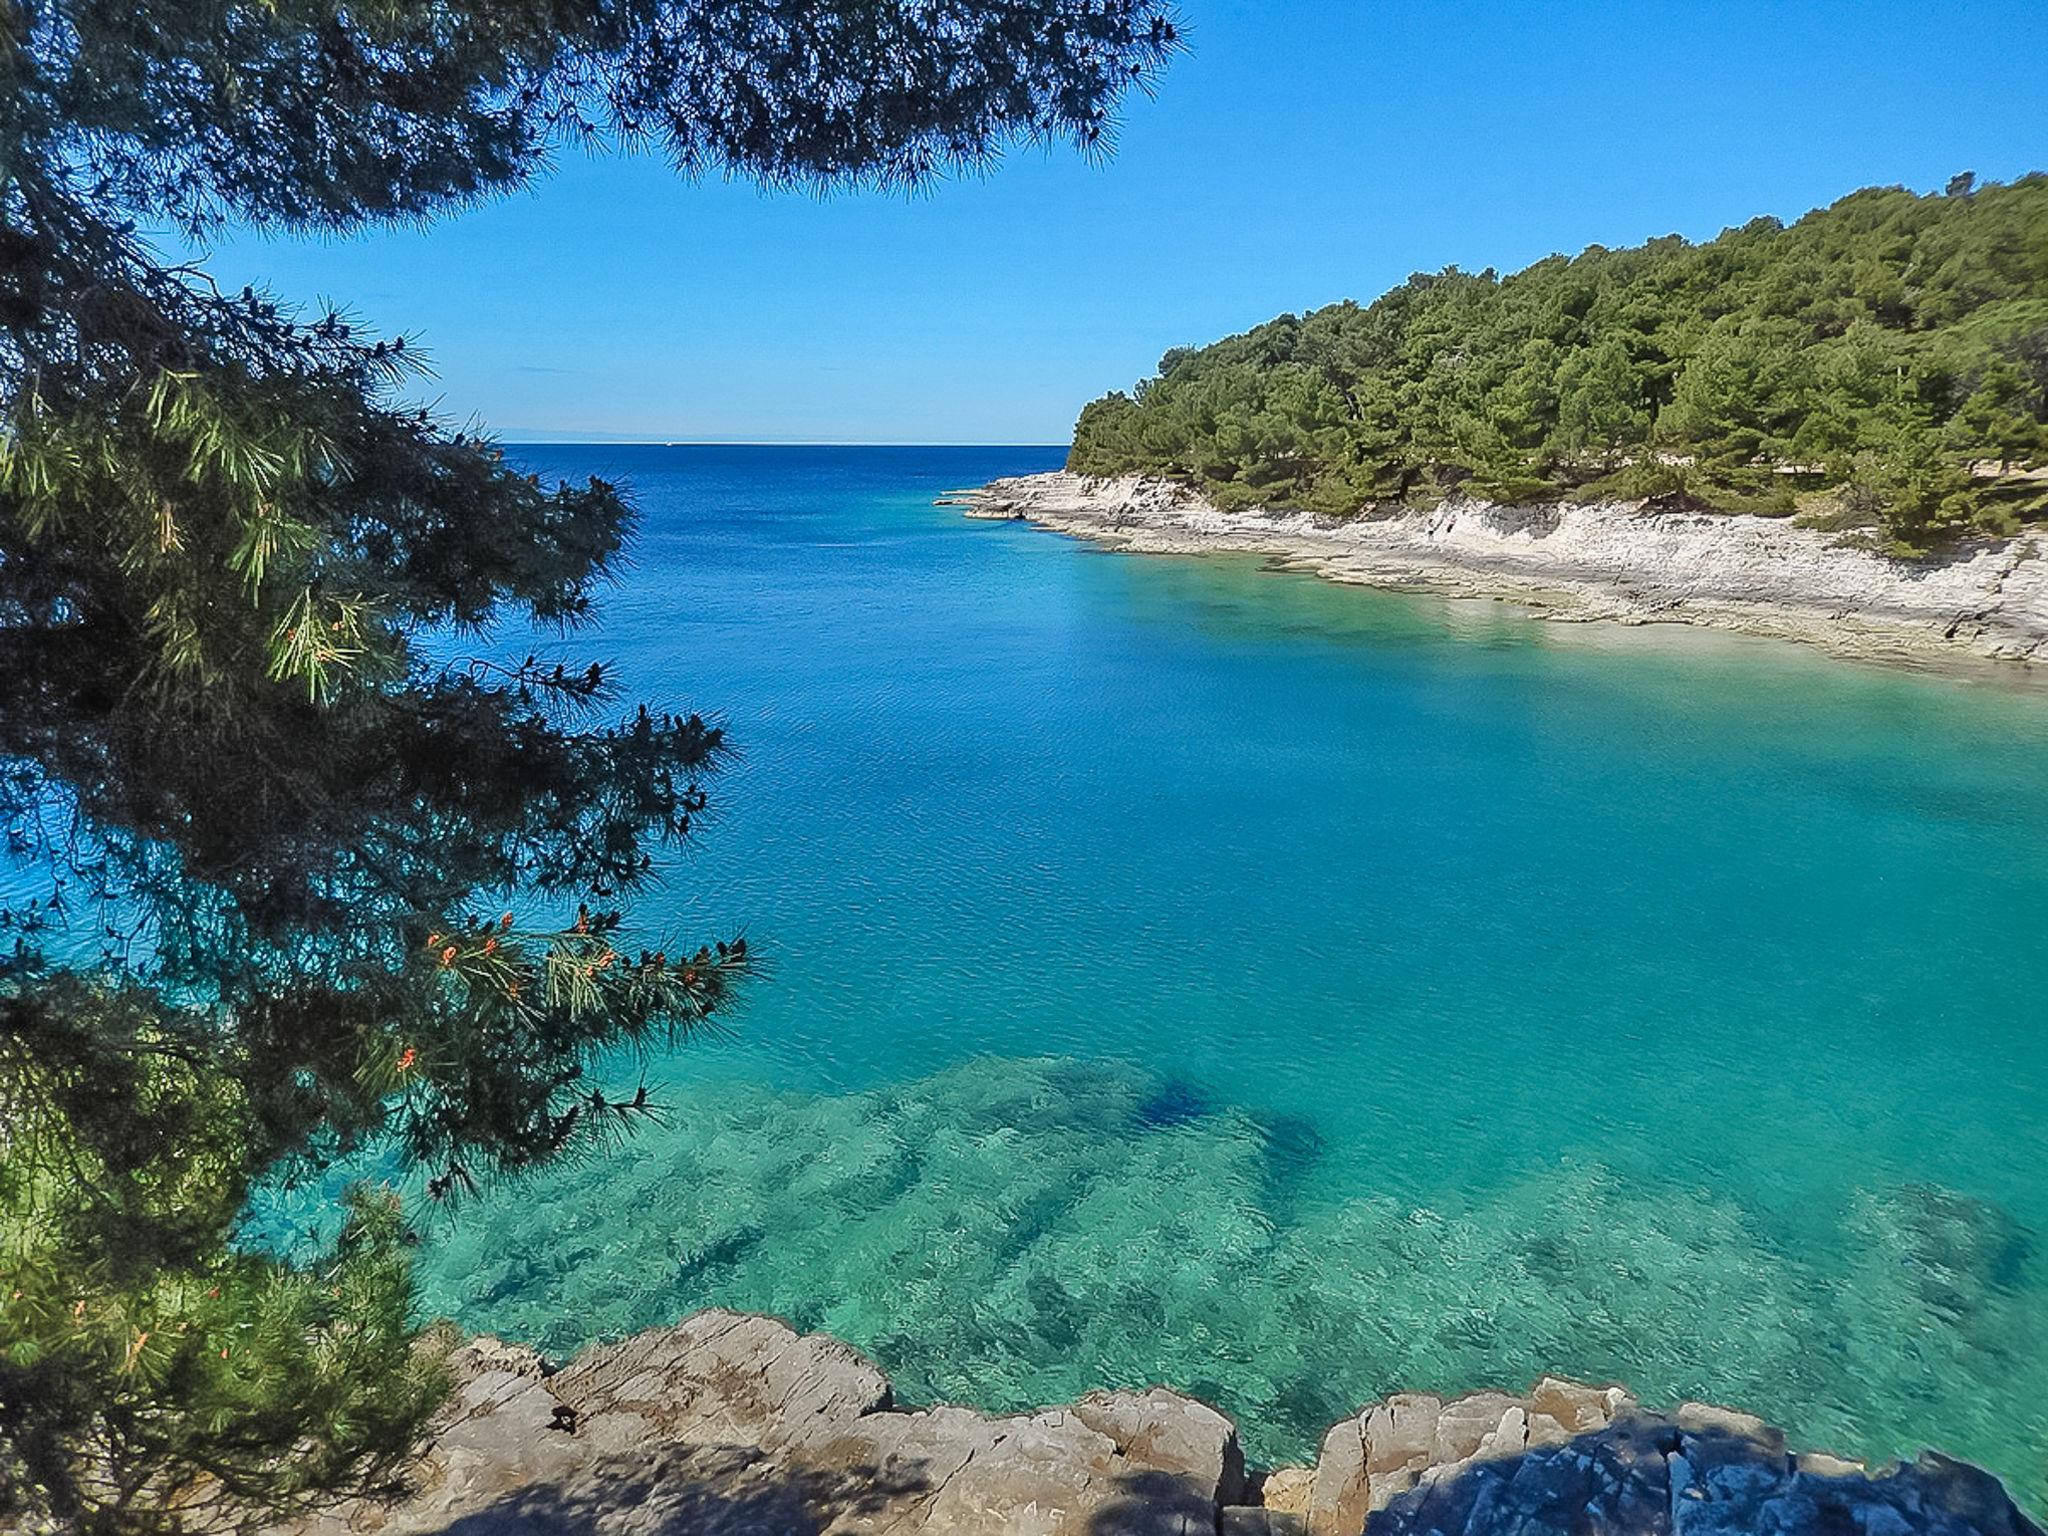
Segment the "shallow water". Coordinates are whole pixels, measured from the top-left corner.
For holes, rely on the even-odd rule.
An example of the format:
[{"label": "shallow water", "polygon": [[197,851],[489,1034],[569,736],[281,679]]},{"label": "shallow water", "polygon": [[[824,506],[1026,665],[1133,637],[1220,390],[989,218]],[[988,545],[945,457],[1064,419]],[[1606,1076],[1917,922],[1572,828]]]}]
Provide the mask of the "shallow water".
[{"label": "shallow water", "polygon": [[1238,558],[1134,558],[928,505],[939,490],[1057,464],[1057,450],[820,449],[521,448],[539,471],[629,477],[646,510],[637,565],[610,600],[595,649],[623,662],[629,694],[724,714],[746,756],[716,787],[719,815],[636,917],[698,940],[744,927],[773,964],[730,1039],[693,1043],[648,1070],[671,1114],[624,1149],[500,1190],[433,1234],[421,1262],[432,1307],[564,1351],[714,1303],[775,1311],[869,1349],[910,1399],[1027,1406],[1103,1385],[1162,1381],[1211,1396],[1241,1417],[1255,1458],[1304,1457],[1329,1419],[1386,1390],[1519,1386],[1541,1371],[1626,1380],[1651,1399],[1706,1395],[1767,1414],[1807,1443],[1878,1456],[1938,1443],[2048,1497],[2048,691],[1996,674],[1960,682],[1881,671],[1726,635],[1540,624],[1509,608],[1341,589]]}]

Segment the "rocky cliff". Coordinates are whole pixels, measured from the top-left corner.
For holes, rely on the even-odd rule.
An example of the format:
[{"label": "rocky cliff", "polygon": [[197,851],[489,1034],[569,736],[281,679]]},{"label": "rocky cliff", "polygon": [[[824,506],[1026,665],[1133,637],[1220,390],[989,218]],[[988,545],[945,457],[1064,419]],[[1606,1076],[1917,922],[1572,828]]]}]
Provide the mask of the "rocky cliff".
[{"label": "rocky cliff", "polygon": [[1032,1415],[990,1416],[959,1407],[895,1408],[885,1374],[845,1344],[762,1317],[717,1310],[586,1353],[555,1371],[531,1351],[480,1338],[457,1352],[458,1391],[417,1465],[414,1494],[397,1507],[350,1505],[293,1526],[291,1536],[554,1533],[596,1536],[1358,1536],[1632,1533],[1812,1532],[1817,1536],[2040,1536],[1989,1474],[1936,1455],[1877,1472],[1829,1456],[1788,1454],[1782,1434],[1739,1412],[1697,1404],[1650,1413],[1623,1389],[1544,1379],[1526,1394],[1396,1395],[1332,1426],[1315,1467],[1246,1472],[1233,1423],[1212,1407],[1164,1389],[1097,1393]]},{"label": "rocky cliff", "polygon": [[1122,549],[1163,554],[1233,550],[1265,554],[1336,581],[1523,602],[1544,617],[1702,624],[1818,644],[1838,653],[1881,660],[1918,661],[1969,655],[2022,661],[2048,661],[2048,536],[1976,542],[1939,559],[1903,562],[1785,519],[1659,510],[1643,503],[1520,506],[1454,498],[1437,507],[1334,520],[1299,513],[1223,512],[1183,486],[1155,479],[1091,480],[1061,472],[1001,480],[953,499],[972,517],[1022,519]]}]

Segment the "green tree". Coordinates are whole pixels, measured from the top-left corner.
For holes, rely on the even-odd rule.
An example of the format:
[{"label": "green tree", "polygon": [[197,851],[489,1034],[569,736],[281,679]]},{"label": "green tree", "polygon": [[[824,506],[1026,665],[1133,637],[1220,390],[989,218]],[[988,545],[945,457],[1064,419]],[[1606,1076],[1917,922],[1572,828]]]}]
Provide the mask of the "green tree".
[{"label": "green tree", "polygon": [[1934,432],[1923,427],[1909,426],[1858,454],[1842,492],[1850,509],[1870,517],[1883,528],[1891,553],[1913,555],[1953,537],[1969,524],[1973,511],[1968,477]]},{"label": "green tree", "polygon": [[749,967],[745,943],[628,942],[624,904],[700,812],[725,739],[707,720],[623,706],[602,663],[493,653],[487,637],[505,622],[573,631],[631,534],[630,502],[611,484],[544,485],[404,403],[418,350],[331,312],[302,314],[155,255],[137,227],[346,229],[369,219],[424,218],[527,181],[564,142],[658,146],[682,172],[727,171],[771,185],[916,184],[946,164],[985,164],[1013,136],[1100,145],[1121,93],[1147,84],[1175,47],[1173,19],[1156,0],[369,0],[41,0],[0,4],[0,801],[25,896],[4,915],[15,950],[0,968],[0,1526],[37,1518],[96,1532],[174,1527],[194,1512],[228,1523],[390,1476],[441,1387],[410,1314],[403,1227],[389,1201],[359,1197],[335,1239],[284,1259],[254,1256],[230,1240],[254,1179],[377,1143],[445,1196],[619,1131],[648,1106],[585,1077],[596,1054],[682,1035],[716,1014]]},{"label": "green tree", "polygon": [[1671,405],[1659,419],[1660,434],[1670,445],[1715,462],[1737,484],[1744,469],[1786,452],[1797,425],[1796,406],[1806,360],[1795,338],[1796,324],[1782,320],[1755,320],[1745,323],[1730,317],[1716,323],[1680,374]]},{"label": "green tree", "polygon": [[[1414,276],[1367,305],[1344,301],[1199,348],[1177,348],[1115,413],[1084,414],[1074,462],[1092,473],[1158,472],[1191,481],[1227,503],[1251,499],[1337,511],[1388,495],[1432,496],[1460,486],[1501,497],[1682,492],[1697,504],[1731,510],[1789,505],[1792,489],[1837,489],[1882,524],[1901,553],[1974,532],[2002,532],[2048,507],[1957,469],[1969,458],[2031,464],[2048,455],[2034,429],[2048,411],[2048,175],[2005,184],[1958,184],[1944,197],[1879,187],[1854,193],[1790,225],[1760,218],[1700,246],[1669,236],[1635,248],[1550,257],[1506,278],[1451,270]],[[1278,389],[1304,399],[1301,375],[1320,378],[1345,405],[1340,419],[1304,432],[1258,430]],[[1905,460],[1923,449],[1934,456],[1915,470]]]},{"label": "green tree", "polygon": [[1608,336],[1595,346],[1579,350],[1560,368],[1558,381],[1557,438],[1566,456],[1586,459],[1603,471],[1614,469],[1627,452],[1640,448],[1647,438],[1650,423],[1643,388],[1625,343],[1617,336]]},{"label": "green tree", "polygon": [[2002,359],[1987,369],[1958,409],[1952,424],[1956,436],[1962,444],[1979,450],[2002,467],[2048,458],[2048,406],[2044,406],[2044,391],[2014,362]]}]

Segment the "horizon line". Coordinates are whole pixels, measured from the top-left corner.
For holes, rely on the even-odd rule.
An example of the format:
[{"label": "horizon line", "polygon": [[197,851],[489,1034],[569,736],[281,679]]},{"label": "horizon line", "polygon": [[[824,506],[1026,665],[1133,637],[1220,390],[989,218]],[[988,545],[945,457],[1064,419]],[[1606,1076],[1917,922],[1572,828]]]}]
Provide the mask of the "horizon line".
[{"label": "horizon line", "polygon": [[485,435],[506,446],[654,446],[677,447],[950,447],[973,448],[1070,448],[1071,441],[991,441],[920,439],[861,440],[787,439],[669,439],[649,437],[591,437],[489,434]]}]

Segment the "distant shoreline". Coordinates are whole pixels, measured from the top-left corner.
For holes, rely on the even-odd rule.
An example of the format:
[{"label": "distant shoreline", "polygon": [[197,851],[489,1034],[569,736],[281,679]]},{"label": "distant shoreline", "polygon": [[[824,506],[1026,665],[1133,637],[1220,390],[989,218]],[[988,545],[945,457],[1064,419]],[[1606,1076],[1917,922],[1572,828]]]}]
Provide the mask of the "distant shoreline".
[{"label": "distant shoreline", "polygon": [[1651,510],[1640,502],[1525,507],[1456,498],[1437,507],[1337,520],[1290,512],[1222,511],[1185,486],[1154,478],[1093,479],[1057,472],[999,480],[940,499],[974,518],[1024,521],[1133,553],[1255,552],[1335,582],[1514,602],[1552,620],[1693,624],[1815,645],[1837,656],[1923,668],[1973,658],[2018,664],[2029,673],[2048,662],[2048,541],[2034,535],[1976,542],[1943,559],[1910,563],[1841,544],[1839,537],[1770,517]]}]

